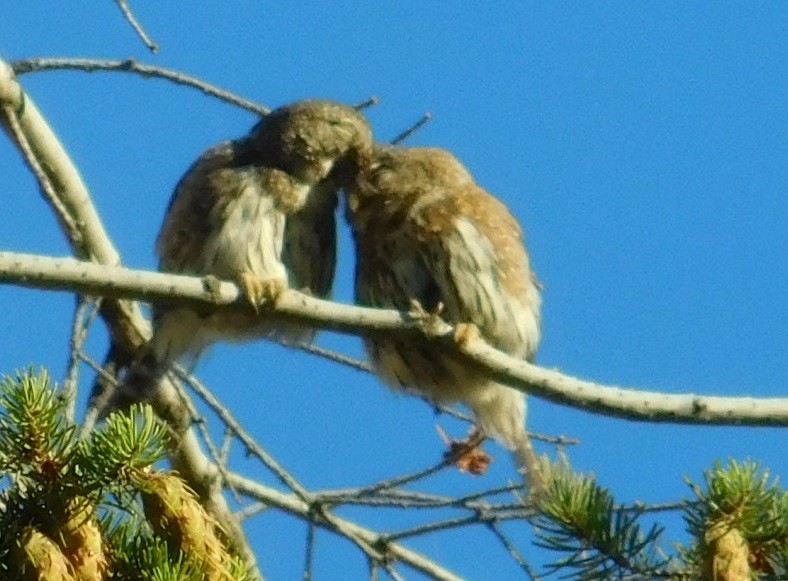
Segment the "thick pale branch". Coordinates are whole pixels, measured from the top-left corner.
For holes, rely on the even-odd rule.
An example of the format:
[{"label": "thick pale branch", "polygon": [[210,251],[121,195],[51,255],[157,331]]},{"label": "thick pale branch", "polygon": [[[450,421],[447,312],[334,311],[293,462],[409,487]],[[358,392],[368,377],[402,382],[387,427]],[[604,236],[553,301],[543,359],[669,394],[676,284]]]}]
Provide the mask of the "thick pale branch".
[{"label": "thick pale branch", "polygon": [[[0,118],[1,124],[23,155],[35,158],[35,165],[42,170],[35,173],[42,189],[54,197],[48,200],[66,214],[68,223],[75,225],[75,229],[64,228],[64,233],[76,255],[100,263],[115,265],[120,263],[120,258],[103,225],[77,169],[43,116],[15,78],[13,69],[0,58],[0,105],[5,115]],[[211,486],[206,474],[207,460],[190,425],[190,418],[172,383],[164,380],[152,403],[157,412],[172,428],[174,439],[178,443],[171,456],[174,465],[196,490],[200,491],[215,515],[245,554],[250,564],[256,567],[256,559],[237,520],[233,516],[221,491]],[[102,301],[101,314],[109,329],[113,340],[128,350],[138,347],[150,333],[149,324],[133,300]],[[23,136],[24,144],[19,142],[19,136]],[[13,120],[4,116],[13,115]]]},{"label": "thick pale branch", "polygon": [[[109,237],[94,206],[81,176],[60,142],[30,97],[25,93],[15,77],[12,68],[0,58],[0,101],[4,111],[13,110],[14,119],[2,119],[2,125],[24,156],[29,152],[34,157],[35,165],[42,171],[34,172],[42,190],[49,193],[46,198],[56,215],[60,216],[62,222],[67,222],[63,230],[76,256],[104,264],[118,265],[121,259]],[[120,300],[102,303],[102,315],[113,335],[127,349],[132,349],[142,343],[149,334],[149,325],[134,302]],[[18,129],[24,140],[21,144],[14,128]]]},{"label": "thick pale branch", "polygon": [[[478,339],[457,345],[450,326],[440,322],[427,324],[407,313],[366,308],[316,299],[295,291],[287,291],[264,316],[302,321],[327,329],[350,334],[369,332],[411,332],[435,341],[493,375],[496,379],[539,397],[592,412],[640,421],[727,425],[772,426],[788,426],[788,398],[717,397],[692,394],[673,394],[606,386],[576,378],[513,358],[490,347]],[[232,283],[215,279],[181,276],[85,263],[77,260],[0,252],[0,282],[12,283],[35,288],[68,290],[103,296],[133,298],[153,302],[212,305],[218,308],[246,308],[240,300],[239,289]]]},{"label": "thick pale branch", "polygon": [[[58,199],[69,213],[71,218],[80,225],[80,240],[71,240],[77,255],[83,258],[90,258],[106,264],[120,264],[119,255],[111,243],[89,196],[88,191],[79,173],[55,134],[46,122],[32,99],[22,89],[18,83],[10,66],[0,59],[0,104],[15,110],[19,127],[46,176],[60,195]],[[14,134],[10,137],[18,144]]]}]

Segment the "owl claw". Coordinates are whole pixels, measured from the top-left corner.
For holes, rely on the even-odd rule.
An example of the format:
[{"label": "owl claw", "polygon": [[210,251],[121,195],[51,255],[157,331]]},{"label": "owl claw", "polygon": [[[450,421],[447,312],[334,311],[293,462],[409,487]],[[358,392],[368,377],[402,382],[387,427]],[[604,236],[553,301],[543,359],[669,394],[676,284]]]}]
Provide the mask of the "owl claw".
[{"label": "owl claw", "polygon": [[238,283],[241,288],[244,295],[257,313],[263,305],[268,305],[270,306],[275,305],[281,295],[288,287],[287,281],[281,278],[272,277],[268,278],[262,278],[250,272],[244,272],[239,276]]},{"label": "owl claw", "polygon": [[477,326],[472,323],[459,323],[455,326],[453,338],[458,346],[462,347],[466,346],[473,341],[480,338],[480,332]]},{"label": "owl claw", "polygon": [[459,470],[476,476],[485,474],[493,458],[481,448],[486,436],[480,428],[474,426],[465,440],[452,440],[440,426],[435,425],[439,434],[449,448],[444,455],[444,460],[455,465]]},{"label": "owl claw", "polygon": [[413,319],[421,323],[424,330],[431,334],[439,334],[446,326],[445,322],[442,320],[441,316],[445,308],[443,302],[438,302],[433,310],[429,311],[424,308],[420,301],[416,299],[410,299],[410,305],[409,316]]}]

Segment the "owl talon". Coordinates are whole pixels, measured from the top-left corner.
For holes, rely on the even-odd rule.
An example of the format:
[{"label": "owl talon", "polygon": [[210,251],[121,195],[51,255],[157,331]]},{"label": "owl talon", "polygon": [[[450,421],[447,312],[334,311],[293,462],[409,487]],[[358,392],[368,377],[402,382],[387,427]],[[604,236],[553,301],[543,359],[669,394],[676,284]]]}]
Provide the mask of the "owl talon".
[{"label": "owl talon", "polygon": [[248,272],[240,274],[238,283],[241,288],[244,295],[257,313],[262,306],[271,306],[275,305],[281,295],[288,287],[287,282],[283,279],[274,277],[266,278],[262,278]]},{"label": "owl talon", "polygon": [[409,303],[409,309],[408,313],[413,319],[420,320],[427,318],[427,314],[421,303],[416,299],[410,299]]},{"label": "owl talon", "polygon": [[472,323],[459,323],[455,326],[453,338],[456,344],[461,347],[464,347],[473,341],[479,339],[481,335],[478,327]]},{"label": "owl talon", "polygon": [[444,455],[444,460],[455,465],[461,471],[477,476],[485,474],[490,464],[494,458],[480,447],[487,437],[480,428],[474,426],[465,440],[452,440],[440,426],[435,425],[439,434],[449,448]]},{"label": "owl talon", "polygon": [[409,316],[413,319],[420,322],[424,329],[429,334],[440,334],[443,329],[446,325],[441,316],[445,308],[443,302],[438,302],[433,310],[429,311],[424,308],[420,301],[416,299],[410,299],[410,305]]}]

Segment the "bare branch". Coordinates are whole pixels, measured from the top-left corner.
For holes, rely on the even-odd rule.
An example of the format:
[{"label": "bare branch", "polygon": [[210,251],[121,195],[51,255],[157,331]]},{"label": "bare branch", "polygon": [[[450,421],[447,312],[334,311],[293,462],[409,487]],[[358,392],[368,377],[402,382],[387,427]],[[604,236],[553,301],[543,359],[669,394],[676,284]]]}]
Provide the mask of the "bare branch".
[{"label": "bare branch", "polygon": [[355,491],[354,498],[363,498],[374,494],[380,491],[390,489],[419,480],[423,479],[436,473],[446,468],[451,465],[450,461],[445,458],[435,464],[424,469],[416,472],[395,477]]},{"label": "bare branch", "polygon": [[[15,131],[23,136],[38,164],[53,187],[58,206],[65,208],[69,222],[77,225],[77,232],[65,227],[64,232],[76,255],[103,264],[115,265],[120,263],[119,255],[106,232],[79,173],[68,155],[32,100],[19,85],[10,66],[0,58],[0,105],[5,112],[12,110],[17,122]],[[211,486],[212,481],[205,477],[208,461],[189,422],[189,414],[180,400],[174,384],[164,381],[151,403],[156,411],[171,427],[176,444],[171,456],[173,464],[194,489],[199,492],[209,508],[245,556],[251,568],[256,571],[256,558],[239,523],[234,517],[221,490]],[[135,302],[104,300],[101,304],[101,314],[115,343],[130,351],[138,347],[150,336],[150,326]],[[12,140],[22,148],[12,128]],[[7,123],[3,123],[3,129],[9,130]]]},{"label": "bare branch", "polygon": [[533,567],[528,563],[518,549],[514,545],[505,535],[501,529],[497,521],[489,521],[487,526],[506,549],[511,556],[518,564],[530,580],[536,581],[540,578]]},{"label": "bare branch", "polygon": [[[9,65],[0,59],[0,102],[4,110],[11,109],[18,124],[17,131],[23,136],[24,144],[20,144],[13,129],[11,136],[27,159],[27,148],[36,161],[33,170],[37,178],[47,183],[39,183],[45,191],[52,187],[47,194],[50,199],[57,216],[67,215],[68,227],[66,231],[77,255],[82,258],[90,258],[106,264],[120,264],[119,256],[109,239],[90,199],[84,182],[59,141],[30,97],[24,93]],[[75,225],[79,225],[79,231],[74,231]],[[41,174],[37,173],[36,168],[40,169]]]},{"label": "bare branch", "polygon": [[434,115],[430,112],[427,112],[415,123],[410,127],[392,139],[390,143],[393,145],[398,145],[403,142],[432,119]]},{"label": "bare branch", "polygon": [[[335,517],[333,522],[317,521],[316,525],[346,537],[354,536],[370,546],[381,547],[389,558],[400,561],[434,579],[449,581],[461,581],[459,577],[420,554],[394,542],[386,542],[384,536],[373,531],[339,517]],[[310,505],[294,495],[285,494],[234,473],[230,473],[229,482],[239,491],[269,506],[275,507],[307,520],[312,509]]]},{"label": "bare branch", "polygon": [[307,526],[304,571],[302,577],[304,581],[311,581],[314,562],[314,551],[316,526],[313,521],[310,521]]},{"label": "bare branch", "polygon": [[165,79],[181,85],[197,88],[205,94],[222,100],[262,116],[270,112],[270,108],[250,100],[193,76],[167,68],[139,63],[135,59],[113,60],[90,58],[52,58],[46,57],[16,60],[9,63],[16,74],[22,74],[35,72],[68,69],[89,72],[100,71],[134,73],[147,78],[153,77]]},{"label": "bare branch", "polygon": [[313,344],[298,344],[287,346],[342,364],[362,372],[373,373],[374,371],[372,367],[368,362],[354,358],[350,356]]},{"label": "bare branch", "polygon": [[58,196],[54,186],[36,157],[30,142],[21,127],[17,111],[9,104],[4,104],[2,108],[2,121],[7,127],[9,133],[15,142],[29,168],[36,178],[45,199],[52,208],[62,229],[69,233],[70,237],[79,240],[81,235],[78,227]]},{"label": "bare branch", "polygon": [[[454,340],[452,327],[439,321],[427,325],[409,313],[367,308],[317,299],[289,289],[264,316],[274,319],[293,320],[348,334],[359,334],[370,331],[412,333],[440,343],[442,347],[465,357],[466,361],[491,374],[494,378],[515,388],[550,401],[596,413],[640,421],[706,425],[788,426],[788,398],[728,397],[665,393],[600,385],[522,361],[496,350],[479,339],[458,345]],[[67,290],[104,296],[134,298],[147,301],[249,309],[242,300],[235,284],[228,282],[207,285],[201,278],[97,265],[74,260],[4,252],[0,252],[0,281],[34,288]]]},{"label": "bare branch", "polygon": [[236,518],[241,522],[245,520],[263,512],[269,508],[269,506],[262,502],[256,502],[247,506],[235,513]]},{"label": "bare branch", "polygon": [[378,105],[380,98],[374,95],[367,99],[353,106],[357,110],[362,110],[373,106]]},{"label": "bare branch", "polygon": [[133,13],[125,0],[115,0],[119,7],[124,17],[132,27],[137,35],[146,46],[153,54],[157,53],[159,49],[159,45],[150,39],[146,32]]},{"label": "bare branch", "polygon": [[69,345],[69,359],[66,376],[62,388],[62,396],[66,404],[66,416],[71,422],[75,422],[75,409],[77,393],[78,373],[81,353],[91,325],[97,313],[96,306],[96,299],[77,296],[77,303],[75,308]]},{"label": "bare branch", "polygon": [[276,475],[279,480],[299,496],[304,501],[310,501],[309,492],[298,482],[294,476],[277,462],[243,427],[232,414],[200,381],[178,369],[177,372],[181,379],[187,383],[195,392],[217,415],[221,420],[239,439],[250,453],[258,458]]},{"label": "bare branch", "polygon": [[[119,265],[119,256],[107,235],[76,169],[33,103],[22,91],[8,66],[0,60],[0,104],[5,112],[6,126],[48,197],[49,204],[62,215],[61,225],[77,256],[92,259],[93,264],[62,259],[67,272],[74,265],[90,264],[99,271]],[[172,451],[172,463],[201,496],[223,527],[254,565],[255,558],[236,516],[230,511],[222,490],[222,485],[235,493],[238,480],[225,466],[226,450],[231,440],[226,439],[221,451],[216,448],[207,432],[203,429],[204,443],[211,451],[215,461],[207,456],[192,424],[197,416],[192,402],[172,380],[168,379],[161,383],[152,403],[157,412],[169,424],[176,445]],[[386,541],[385,536],[349,522],[331,513],[331,496],[307,492],[291,475],[287,483],[297,493],[292,495],[298,504],[297,514],[309,523],[314,535],[316,525],[350,539],[374,564],[374,570],[385,570],[392,579],[402,578],[395,568],[399,561],[435,579],[458,579],[455,575],[418,553],[406,549],[396,542]],[[112,340],[132,350],[148,338],[150,330],[136,303],[124,300],[127,295],[123,289],[118,295],[100,300],[102,317],[110,329]],[[72,376],[76,371],[76,360],[85,360],[102,374],[102,368],[84,352],[80,342],[75,340],[72,346]],[[130,61],[118,61],[113,65],[141,74],[155,73]],[[275,504],[263,494],[260,502],[254,504],[238,516],[247,516],[260,509]],[[389,487],[430,474],[430,469],[419,474],[388,482]],[[420,494],[386,488],[385,495],[394,499],[399,491],[416,499]],[[196,302],[202,302],[206,299],[201,279],[195,279],[198,288]],[[227,425],[228,418],[217,401],[213,408]],[[266,489],[269,497],[280,493],[255,483],[257,494]],[[85,296],[102,296],[103,292],[91,285]],[[161,296],[171,300],[176,289],[162,289]],[[237,427],[231,431],[248,446],[248,440]],[[76,312],[74,336],[77,340],[77,324],[83,313]],[[380,496],[383,491],[367,490],[369,496]],[[341,355],[324,352],[320,355],[342,359]],[[355,362],[356,367],[366,370],[364,362]],[[413,320],[407,323],[417,329],[418,321]],[[468,502],[458,508],[468,509],[472,503]],[[221,301],[221,293],[209,302]],[[451,499],[444,499],[444,506],[450,506]],[[248,489],[237,489],[248,496]],[[401,316],[395,313],[397,320],[402,323]],[[182,76],[171,80],[183,81]]]}]

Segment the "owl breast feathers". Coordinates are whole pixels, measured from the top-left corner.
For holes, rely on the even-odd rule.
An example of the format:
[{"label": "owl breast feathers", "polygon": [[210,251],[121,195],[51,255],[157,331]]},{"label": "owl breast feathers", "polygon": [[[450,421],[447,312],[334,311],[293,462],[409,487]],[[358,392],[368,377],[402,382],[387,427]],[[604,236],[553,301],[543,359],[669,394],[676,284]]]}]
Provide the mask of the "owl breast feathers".
[{"label": "owl breast feathers", "polygon": [[[156,242],[160,271],[228,279],[238,283],[246,297],[257,310],[287,287],[324,297],[331,292],[335,263],[335,210],[338,192],[350,183],[360,166],[367,163],[372,144],[371,128],[362,114],[351,107],[330,101],[306,100],[283,106],[263,118],[246,137],[217,144],[207,150],[191,165],[174,190]],[[94,387],[92,401],[101,415],[152,395],[159,380],[177,358],[188,358],[192,364],[203,349],[216,340],[240,340],[263,337],[294,343],[310,341],[316,330],[307,326],[281,322],[265,316],[237,311],[203,312],[181,306],[155,305],[153,311],[153,338],[147,346],[133,356],[111,345],[105,364],[109,374],[121,376],[120,389],[115,390],[100,378]]]},{"label": "owl breast feathers", "polygon": [[[349,106],[327,101],[310,100],[293,103],[271,112],[244,138],[223,142],[206,150],[179,181],[171,200],[156,243],[161,271],[214,276],[239,282],[252,303],[258,303],[284,288],[295,288],[324,298],[331,292],[335,263],[335,209],[339,190],[350,180],[371,146],[371,131],[364,116]],[[169,361],[186,354],[194,354],[216,339],[237,340],[263,336],[286,342],[309,341],[315,329],[237,313],[202,314],[189,309],[156,307],[154,314],[154,350],[159,361]]]},{"label": "owl breast feathers", "polygon": [[[532,359],[540,337],[540,296],[538,283],[531,269],[521,227],[501,202],[477,185],[468,171],[451,153],[435,148],[399,148],[376,145],[369,166],[361,173],[348,192],[348,219],[353,230],[357,255],[356,280],[357,302],[368,306],[408,310],[414,298],[429,312],[443,305],[439,315],[450,323],[472,323],[488,343],[516,357]],[[530,448],[525,430],[525,401],[522,393],[493,381],[425,340],[371,334],[364,339],[368,351],[380,375],[394,388],[416,392],[437,403],[461,402],[473,409],[481,428],[524,456]],[[527,465],[534,459],[521,458]]]}]

